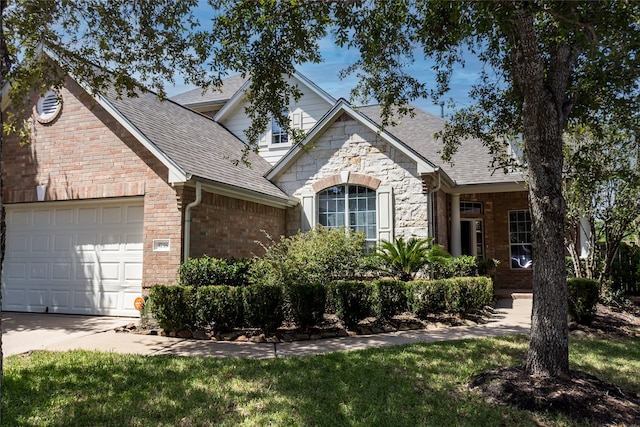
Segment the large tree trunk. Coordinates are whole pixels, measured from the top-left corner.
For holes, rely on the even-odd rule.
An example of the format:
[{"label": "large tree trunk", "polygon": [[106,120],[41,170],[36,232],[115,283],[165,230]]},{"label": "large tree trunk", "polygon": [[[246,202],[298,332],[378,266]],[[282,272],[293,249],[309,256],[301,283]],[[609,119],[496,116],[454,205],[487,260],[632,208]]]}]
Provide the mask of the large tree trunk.
[{"label": "large tree trunk", "polygon": [[570,50],[560,42],[549,59],[543,57],[539,51],[532,12],[521,10],[516,12],[517,16],[518,39],[514,55],[514,79],[523,96],[523,129],[528,168],[529,202],[532,220],[533,266],[533,301],[532,322],[529,349],[525,367],[532,376],[561,376],[569,373],[566,271],[564,256],[564,229],[565,203],[562,192],[563,141],[562,137],[569,106],[565,103],[571,62]]},{"label": "large tree trunk", "polygon": [[[3,18],[5,9],[7,5],[5,0],[0,0],[0,88],[3,88],[7,81],[7,76],[11,66],[11,62],[5,39]],[[5,232],[6,227],[4,207],[2,195],[3,187],[3,182],[2,171],[0,168],[0,284],[2,277],[3,263],[5,251],[5,241],[6,237]],[[0,291],[0,403],[2,399],[3,357],[2,344],[2,334],[3,330],[2,323],[2,294]],[[4,132],[0,129],[0,165],[2,161],[3,136]],[[4,124],[4,113],[0,110],[0,123]],[[0,420],[1,418],[1,403],[0,405]]]}]

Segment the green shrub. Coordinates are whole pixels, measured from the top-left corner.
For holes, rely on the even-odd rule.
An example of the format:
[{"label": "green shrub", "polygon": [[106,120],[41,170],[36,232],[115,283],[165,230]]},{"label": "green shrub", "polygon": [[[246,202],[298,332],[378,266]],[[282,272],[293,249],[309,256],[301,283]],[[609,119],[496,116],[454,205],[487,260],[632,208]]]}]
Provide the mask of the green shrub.
[{"label": "green shrub", "polygon": [[292,319],[298,327],[304,328],[319,324],[322,320],[325,309],[326,301],[326,288],[323,284],[298,283],[287,286],[287,297]]},{"label": "green shrub", "polygon": [[204,286],[226,285],[231,286],[242,286],[247,283],[251,261],[246,259],[234,259],[228,260],[213,258],[205,255],[199,258],[190,258],[188,262],[181,265],[179,269],[179,284],[186,286],[192,286],[196,288]]},{"label": "green shrub", "polygon": [[618,255],[612,263],[610,275],[611,277],[611,286],[614,291],[622,290],[626,292],[636,293],[640,293],[640,246],[624,243],[620,244]]},{"label": "green shrub", "polygon": [[305,233],[300,232],[293,236],[284,238],[278,243],[273,242],[270,246],[265,248],[265,254],[262,258],[256,259],[251,268],[251,283],[268,283],[286,286],[295,283],[314,283],[327,284],[338,279],[351,279],[362,274],[362,268],[364,256],[365,238],[363,233],[342,229],[330,229],[320,227]]},{"label": "green shrub", "polygon": [[493,297],[493,282],[488,277],[458,277],[442,280],[445,291],[445,312],[453,314],[467,314],[477,311],[490,303]]},{"label": "green shrub", "polygon": [[154,285],[150,290],[149,297],[151,304],[151,309],[154,317],[160,326],[167,331],[177,331],[187,327],[191,327],[195,324],[194,305],[194,287],[189,286],[167,285]]},{"label": "green shrub", "polygon": [[489,277],[459,277],[455,278],[411,282],[407,285],[408,301],[409,308],[417,317],[424,318],[430,314],[442,313],[459,314],[471,313],[480,309],[491,302],[493,298],[493,283]]},{"label": "green shrub", "polygon": [[348,326],[353,326],[360,320],[372,315],[374,306],[374,295],[375,287],[373,283],[362,281],[345,281],[336,281],[330,285],[332,302],[335,307],[337,317],[341,320]]},{"label": "green shrub", "polygon": [[283,289],[280,285],[268,284],[255,284],[242,288],[244,304],[244,314],[245,320],[250,326],[260,328],[267,333],[275,332],[281,325],[284,319],[283,305]]},{"label": "green shrub", "polygon": [[425,318],[430,314],[440,313],[445,311],[445,288],[442,281],[432,280],[420,280],[407,283],[407,292],[408,306],[410,311],[420,318]]},{"label": "green shrub", "polygon": [[595,280],[579,278],[567,279],[568,312],[571,319],[581,324],[589,324],[595,318],[596,310],[596,305],[599,300],[599,283]]},{"label": "green shrub", "polygon": [[196,289],[195,304],[195,313],[198,325],[209,325],[218,331],[227,330],[242,324],[243,299],[242,288],[233,286],[203,286]]},{"label": "green shrub", "polygon": [[408,310],[407,301],[407,287],[405,282],[392,280],[379,280],[374,282],[376,294],[376,298],[375,299],[377,308],[376,311],[379,316],[383,318],[388,319],[396,315],[404,312]]}]

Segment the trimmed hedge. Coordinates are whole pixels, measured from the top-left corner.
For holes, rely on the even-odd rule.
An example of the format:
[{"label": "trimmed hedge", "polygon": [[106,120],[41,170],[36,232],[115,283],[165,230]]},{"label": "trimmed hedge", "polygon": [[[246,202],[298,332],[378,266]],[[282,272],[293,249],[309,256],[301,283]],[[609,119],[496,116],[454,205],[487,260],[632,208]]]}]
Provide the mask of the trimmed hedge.
[{"label": "trimmed hedge", "polygon": [[325,285],[319,283],[309,284],[302,284],[298,283],[289,285],[286,292],[290,310],[293,322],[300,328],[306,328],[318,324],[322,321],[326,303],[327,289]]},{"label": "trimmed hedge", "polygon": [[268,284],[256,284],[242,288],[245,320],[250,326],[260,328],[266,332],[274,332],[282,323],[284,319],[283,302],[284,293],[282,287],[278,285]]},{"label": "trimmed hedge", "polygon": [[354,326],[360,320],[373,315],[388,319],[405,311],[410,311],[424,319],[428,314],[443,313],[464,314],[478,310],[490,303],[493,297],[493,282],[487,277],[468,277],[426,281],[422,280],[407,283],[393,280],[361,281],[336,281],[327,286],[320,284],[291,284],[285,291],[282,286],[271,284],[256,284],[244,287],[224,286],[204,286],[197,288],[178,285],[167,286],[157,285],[150,289],[150,306],[154,316],[162,328],[172,331],[199,326],[211,326],[217,331],[243,326],[243,319],[250,326],[259,328],[268,333],[274,332],[283,323],[285,304],[298,328],[306,328],[320,323],[326,307],[333,307],[337,316],[348,326]]},{"label": "trimmed hedge", "polygon": [[188,286],[176,286],[154,285],[150,290],[149,298],[152,303],[152,312],[157,322],[163,329],[171,331],[177,331],[192,326],[196,323],[194,309],[194,287]]},{"label": "trimmed hedge", "polygon": [[389,319],[408,310],[407,291],[407,287],[406,282],[395,280],[378,280],[374,282],[375,290],[376,314],[385,319]]},{"label": "trimmed hedge", "polygon": [[341,281],[333,282],[330,286],[332,304],[335,308],[336,316],[348,326],[353,326],[360,320],[370,316],[374,313],[375,286],[372,282],[358,281],[346,281]]},{"label": "trimmed hedge", "polygon": [[599,300],[599,295],[600,289],[598,281],[589,279],[579,278],[572,278],[567,280],[568,311],[570,319],[582,324],[589,324],[595,318],[596,312],[596,305]]},{"label": "trimmed hedge", "polygon": [[476,311],[489,304],[493,298],[493,283],[489,277],[458,277],[454,278],[426,281],[415,281],[407,284],[407,293],[409,309],[419,317],[424,318],[429,314],[440,313],[464,314]]},{"label": "trimmed hedge", "polygon": [[204,286],[197,289],[195,299],[195,309],[196,319],[198,324],[211,326],[216,330],[220,331],[230,329],[237,325],[242,324],[243,314],[243,299],[242,288],[231,286]]}]

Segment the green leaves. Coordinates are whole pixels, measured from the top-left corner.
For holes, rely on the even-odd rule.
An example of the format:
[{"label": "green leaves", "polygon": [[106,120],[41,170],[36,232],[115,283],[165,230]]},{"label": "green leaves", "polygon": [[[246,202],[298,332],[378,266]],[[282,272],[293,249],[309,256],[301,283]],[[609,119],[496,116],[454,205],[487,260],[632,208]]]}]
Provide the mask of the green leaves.
[{"label": "green leaves", "polygon": [[403,237],[399,237],[393,242],[383,241],[377,251],[375,255],[382,263],[381,269],[392,275],[400,280],[405,281],[412,280],[419,271],[429,264],[436,264],[445,262],[447,258],[452,257],[441,246],[431,243],[432,239],[423,239],[411,238],[405,241]]}]

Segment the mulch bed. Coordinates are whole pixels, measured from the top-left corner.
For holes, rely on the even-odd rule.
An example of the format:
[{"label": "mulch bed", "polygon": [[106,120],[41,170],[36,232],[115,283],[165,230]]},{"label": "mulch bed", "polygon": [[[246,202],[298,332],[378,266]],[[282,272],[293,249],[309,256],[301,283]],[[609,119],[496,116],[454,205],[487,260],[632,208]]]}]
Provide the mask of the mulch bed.
[{"label": "mulch bed", "polygon": [[[601,426],[640,426],[640,394],[624,390],[583,372],[571,371],[569,376],[561,378],[544,378],[532,377],[521,367],[510,367],[490,370],[477,375],[468,386],[469,389],[483,397],[488,403],[515,406],[521,409],[539,413],[561,413],[581,424]],[[571,333],[576,335],[617,337],[623,336],[640,337],[640,310],[636,308],[629,311],[616,310],[599,305],[595,320],[588,326],[574,324],[570,325]]]}]

